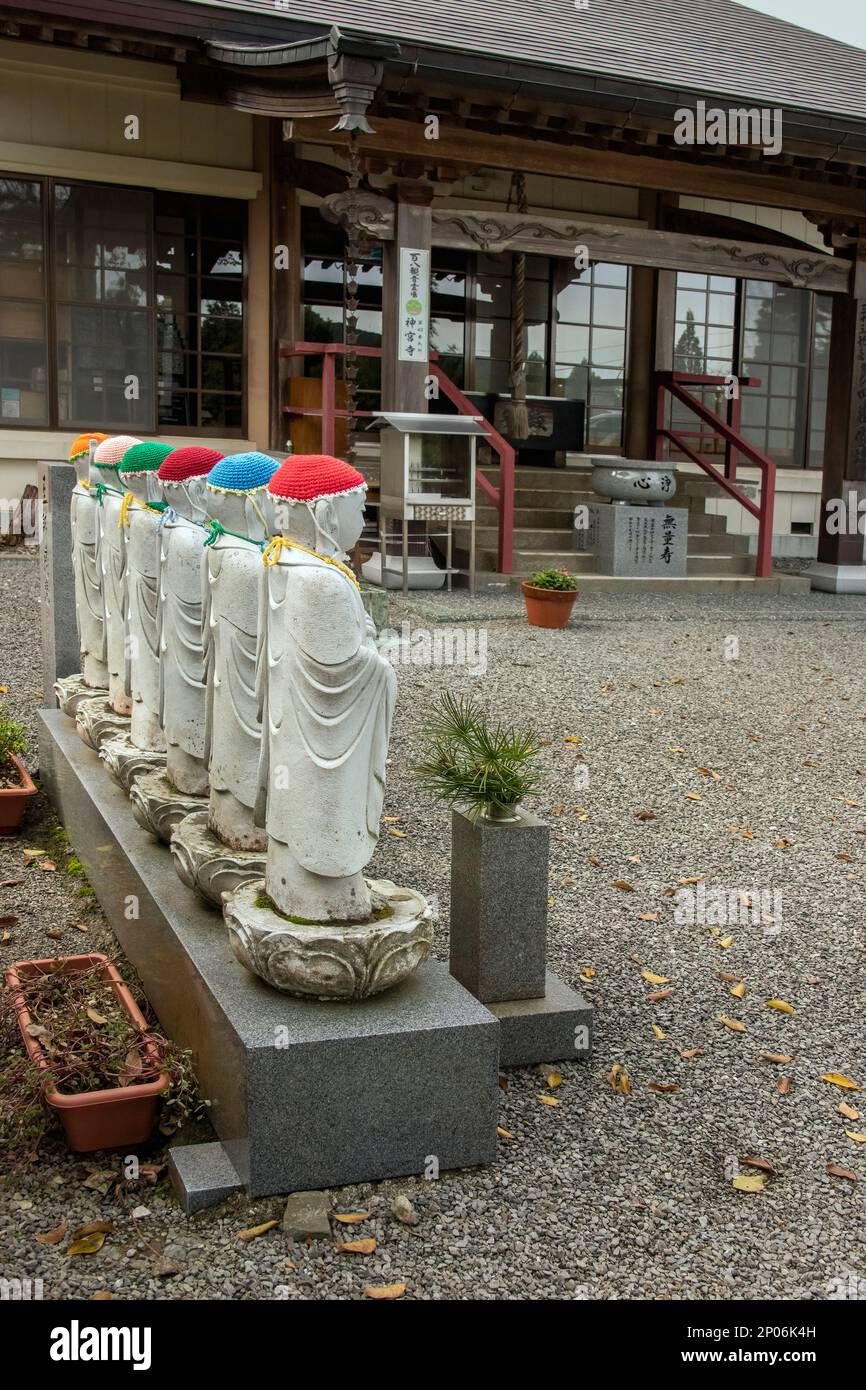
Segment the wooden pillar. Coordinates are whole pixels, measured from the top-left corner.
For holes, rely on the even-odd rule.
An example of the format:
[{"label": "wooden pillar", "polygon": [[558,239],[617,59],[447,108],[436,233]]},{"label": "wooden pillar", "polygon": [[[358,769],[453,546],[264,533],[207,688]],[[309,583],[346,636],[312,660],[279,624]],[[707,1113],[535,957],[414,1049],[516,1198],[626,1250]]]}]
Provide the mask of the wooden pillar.
[{"label": "wooden pillar", "polygon": [[270,119],[256,116],[253,120],[254,165],[262,177],[262,188],[249,205],[247,235],[247,310],[245,326],[246,386],[246,434],[257,450],[269,449],[272,439],[270,414],[271,402],[271,376],[273,355],[271,329],[272,287],[271,283],[272,253],[270,197],[272,186],[271,174]]},{"label": "wooden pillar", "polygon": [[281,413],[287,397],[285,382],[289,375],[302,373],[302,366],[279,357],[280,344],[300,338],[300,297],[301,273],[300,216],[295,190],[284,176],[281,157],[285,147],[281,120],[270,120],[270,173],[271,187],[270,210],[270,275],[271,297],[270,352],[270,433],[269,448],[282,452],[290,432],[290,418]]},{"label": "wooden pillar", "polygon": [[[838,592],[866,592],[866,567],[863,562],[865,540],[858,528],[850,526],[848,518],[857,517],[857,500],[866,497],[866,245],[861,241],[859,253],[854,262],[850,294],[833,296],[820,524],[817,565],[809,571],[814,586]],[[858,567],[852,575],[844,576],[844,567]]]},{"label": "wooden pillar", "polygon": [[[428,410],[424,383],[429,373],[428,361],[406,362],[398,360],[399,326],[400,307],[398,303],[400,251],[403,247],[430,251],[432,243],[432,222],[431,207],[433,191],[429,186],[398,184],[394,190],[396,201],[394,241],[384,244],[383,263],[382,397],[383,410],[424,413]],[[426,298],[429,306],[429,284]]]},{"label": "wooden pillar", "polygon": [[[654,418],[653,379],[656,329],[655,312],[658,272],[651,267],[632,266],[630,270],[630,295],[628,329],[628,352],[626,370],[624,452],[627,457],[646,460],[653,457],[654,443]],[[657,194],[645,189],[640,195],[640,213],[649,228],[657,224]]]}]

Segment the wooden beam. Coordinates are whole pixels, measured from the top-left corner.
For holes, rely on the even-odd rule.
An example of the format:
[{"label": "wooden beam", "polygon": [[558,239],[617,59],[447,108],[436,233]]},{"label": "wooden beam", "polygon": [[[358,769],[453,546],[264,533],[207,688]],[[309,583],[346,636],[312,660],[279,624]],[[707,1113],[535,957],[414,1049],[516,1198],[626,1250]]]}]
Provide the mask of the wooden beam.
[{"label": "wooden beam", "polygon": [[[758,172],[728,170],[689,162],[682,158],[664,158],[520,138],[506,133],[486,134],[463,128],[449,128],[443,120],[436,148],[436,159],[472,163],[479,167],[505,168],[597,182],[747,202],[796,210],[866,216],[866,191]],[[429,158],[431,142],[425,139],[423,124],[377,116],[374,111],[369,117],[375,133],[359,137],[363,153]],[[333,145],[333,135],[324,121],[311,121],[304,126],[304,141]]]}]

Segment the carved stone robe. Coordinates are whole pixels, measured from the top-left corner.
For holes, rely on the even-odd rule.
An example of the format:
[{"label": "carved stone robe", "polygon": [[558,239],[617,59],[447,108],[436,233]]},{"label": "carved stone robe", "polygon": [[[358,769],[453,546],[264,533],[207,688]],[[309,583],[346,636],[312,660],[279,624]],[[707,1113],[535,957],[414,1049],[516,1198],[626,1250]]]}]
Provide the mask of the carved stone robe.
[{"label": "carved stone robe", "polygon": [[70,508],[76,616],[80,651],[83,658],[88,656],[99,662],[105,662],[105,630],[102,579],[99,561],[98,510],[94,491],[77,482],[72,492]]},{"label": "carved stone robe", "polygon": [[201,554],[205,533],[201,527],[183,517],[174,515],[161,526],[159,537],[159,562],[158,647],[160,656],[159,719],[168,744],[180,747],[188,756],[203,759],[205,750],[206,697],[202,632]]},{"label": "carved stone robe", "polygon": [[362,871],[376,846],[384,795],[386,758],[396,690],[394,670],[377,652],[359,592],[345,575],[319,558],[300,551],[283,551],[276,565],[264,568],[257,676],[262,726],[257,822],[266,825],[269,838],[284,843],[303,868],[315,874],[338,878]]},{"label": "carved stone robe", "polygon": [[256,698],[256,672],[259,589],[263,567],[261,547],[223,532],[204,552],[202,564],[204,667],[206,689],[205,758],[208,763],[211,789],[229,792],[251,810],[256,802],[261,731]]}]

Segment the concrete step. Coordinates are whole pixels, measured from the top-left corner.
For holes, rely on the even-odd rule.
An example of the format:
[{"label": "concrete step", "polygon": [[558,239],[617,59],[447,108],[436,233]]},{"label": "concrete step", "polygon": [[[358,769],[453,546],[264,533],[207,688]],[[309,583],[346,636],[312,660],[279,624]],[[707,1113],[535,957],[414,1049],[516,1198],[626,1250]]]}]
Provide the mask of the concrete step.
[{"label": "concrete step", "polygon": [[[517,505],[514,512],[515,533],[522,528],[571,529],[573,525],[573,506],[529,506]],[[717,534],[726,532],[726,521],[725,517],[699,512],[689,512],[689,534]],[[478,527],[498,527],[498,510],[492,505],[477,505],[476,518]]]},{"label": "concrete step", "polygon": [[755,558],[747,554],[701,554],[688,557],[687,569],[688,575],[715,575],[754,574]]},{"label": "concrete step", "polygon": [[[593,552],[568,549],[543,550],[520,547],[513,551],[513,573],[524,576],[540,569],[562,567],[574,573],[595,573],[596,560]],[[726,554],[699,553],[688,555],[687,570],[689,576],[753,575],[755,560],[748,553]],[[482,573],[496,572],[499,563],[496,549],[476,550],[476,569]]]}]

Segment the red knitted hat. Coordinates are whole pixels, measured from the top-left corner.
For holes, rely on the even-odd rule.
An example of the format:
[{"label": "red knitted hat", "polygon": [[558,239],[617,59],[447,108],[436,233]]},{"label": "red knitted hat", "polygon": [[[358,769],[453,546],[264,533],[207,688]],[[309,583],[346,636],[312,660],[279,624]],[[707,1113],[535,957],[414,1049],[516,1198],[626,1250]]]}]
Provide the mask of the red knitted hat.
[{"label": "red knitted hat", "polygon": [[203,446],[186,446],[175,449],[166,455],[158,470],[157,476],[162,481],[183,482],[192,478],[206,475],[224,457],[219,451]]},{"label": "red knitted hat", "polygon": [[268,490],[274,496],[288,500],[302,502],[313,502],[328,497],[340,496],[365,488],[366,480],[355,468],[338,458],[322,455],[293,455],[278,468],[269,481]]}]

